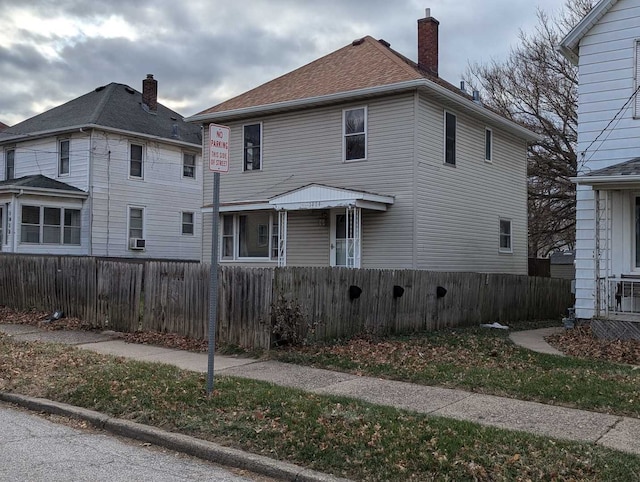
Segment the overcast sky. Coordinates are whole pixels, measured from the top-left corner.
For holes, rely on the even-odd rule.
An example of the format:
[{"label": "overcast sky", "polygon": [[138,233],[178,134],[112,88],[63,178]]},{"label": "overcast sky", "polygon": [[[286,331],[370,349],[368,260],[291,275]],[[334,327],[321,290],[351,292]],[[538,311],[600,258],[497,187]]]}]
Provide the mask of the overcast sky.
[{"label": "overcast sky", "polygon": [[416,59],[417,19],[424,17],[426,7],[431,8],[431,14],[440,21],[440,76],[457,85],[469,63],[503,59],[518,41],[519,31],[532,32],[537,23],[536,12],[538,8],[552,15],[557,14],[564,2],[558,0],[181,0],[0,0],[0,121],[12,125],[111,82],[127,84],[140,92],[143,78],[151,72],[158,81],[159,101],[186,117],[194,114],[327,54],[365,35],[390,42],[392,48],[412,59]]}]

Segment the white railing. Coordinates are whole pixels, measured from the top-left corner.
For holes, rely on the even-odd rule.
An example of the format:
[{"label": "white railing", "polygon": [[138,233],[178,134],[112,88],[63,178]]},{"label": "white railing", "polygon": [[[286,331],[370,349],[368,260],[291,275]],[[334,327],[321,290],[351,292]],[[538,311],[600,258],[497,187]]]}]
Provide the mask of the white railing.
[{"label": "white railing", "polygon": [[[640,314],[640,278],[634,278],[616,277],[606,279],[605,289],[601,292],[603,297],[606,301],[606,311],[612,314],[625,313]],[[600,307],[605,309],[605,306]]]}]

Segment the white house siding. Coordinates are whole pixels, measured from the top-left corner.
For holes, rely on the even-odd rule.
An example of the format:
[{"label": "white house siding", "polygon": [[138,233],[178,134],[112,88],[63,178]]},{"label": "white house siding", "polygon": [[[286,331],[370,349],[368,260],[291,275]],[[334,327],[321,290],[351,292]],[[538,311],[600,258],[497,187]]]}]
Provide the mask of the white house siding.
[{"label": "white house siding", "polygon": [[[414,94],[406,94],[352,103],[251,119],[241,122],[230,122],[230,172],[221,176],[220,203],[235,201],[265,201],[276,195],[314,183],[395,196],[395,201],[387,213],[363,213],[363,231],[362,267],[412,267],[412,249],[413,213],[412,209],[414,106]],[[342,151],[342,109],[364,106],[368,108],[368,160],[344,163]],[[262,122],[263,128],[262,138],[263,166],[261,171],[243,172],[242,141],[242,125]],[[204,204],[211,204],[213,185],[213,174],[205,170]],[[203,239],[203,260],[210,257],[211,237],[205,232]],[[310,253],[293,256],[293,262],[308,256],[316,264],[317,259]],[[205,147],[208,143],[208,129],[205,129]],[[209,161],[205,148],[205,164]]]},{"label": "white house siding", "polygon": [[[640,0],[620,0],[580,41],[579,70],[578,149],[578,161],[580,173],[586,173],[638,157],[640,153],[640,119],[633,119],[633,101],[605,135],[600,135],[634,92],[635,41],[640,38]],[[577,192],[576,247],[576,318],[590,319],[594,316],[596,290],[595,273],[595,213],[594,194],[590,187],[578,186]]]},{"label": "white house siding", "polygon": [[[456,166],[444,165],[444,107],[421,97],[419,107],[417,136],[418,154],[416,172],[417,248],[418,268],[439,271],[495,272],[521,274],[527,274],[527,195],[526,172],[526,142],[498,130],[496,126],[486,125],[453,108],[446,110],[457,116]],[[499,220],[502,218],[511,220],[513,254],[499,253]],[[493,131],[493,158],[491,163],[485,161],[485,130],[488,126]]]},{"label": "white house siding", "polygon": [[[50,178],[63,182],[87,192],[89,175],[88,170],[90,151],[90,133],[77,133],[19,142],[15,143],[14,178],[24,177],[22,176],[41,174]],[[70,171],[68,175],[58,175],[58,139],[70,139]],[[3,181],[6,175],[5,156],[3,151],[2,155],[0,176]]]},{"label": "white house siding", "polygon": [[[96,130],[93,141],[92,176],[91,190],[93,207],[92,242],[93,256],[181,259],[199,260],[201,253],[202,162],[200,155],[196,157],[196,179],[182,178],[183,151],[193,152],[194,148],[184,147]],[[129,250],[128,221],[128,210],[130,206],[144,208],[144,237],[147,246],[144,251]],[[144,145],[143,179],[129,179],[129,142]],[[183,211],[194,212],[194,235],[181,235],[182,222],[181,215]]]}]

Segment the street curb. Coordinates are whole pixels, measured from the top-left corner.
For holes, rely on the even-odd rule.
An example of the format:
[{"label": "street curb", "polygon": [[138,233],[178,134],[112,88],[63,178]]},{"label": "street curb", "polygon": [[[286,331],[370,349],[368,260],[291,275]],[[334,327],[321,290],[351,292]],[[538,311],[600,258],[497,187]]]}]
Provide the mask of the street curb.
[{"label": "street curb", "polygon": [[174,432],[168,432],[161,429],[130,421],[111,417],[102,413],[50,400],[0,391],[0,401],[8,402],[35,411],[64,416],[89,422],[93,426],[118,435],[166,448],[225,466],[244,470],[285,481],[298,482],[348,482],[348,480],[308,469],[286,462],[279,461],[263,456],[242,451]]}]

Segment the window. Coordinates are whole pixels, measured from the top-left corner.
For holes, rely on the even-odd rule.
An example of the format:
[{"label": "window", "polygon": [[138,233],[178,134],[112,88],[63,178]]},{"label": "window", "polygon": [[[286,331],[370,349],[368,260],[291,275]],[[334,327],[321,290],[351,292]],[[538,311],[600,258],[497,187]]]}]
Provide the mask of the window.
[{"label": "window", "polygon": [[14,179],[15,173],[15,149],[10,149],[5,152],[5,179],[10,180]]},{"label": "window", "polygon": [[485,132],[485,160],[489,162],[493,161],[492,160],[492,130],[486,127]]},{"label": "window", "polygon": [[182,235],[194,235],[194,212],[182,212]]},{"label": "window", "polygon": [[61,227],[61,213],[59,208],[49,208],[45,207],[44,210],[43,239],[43,243],[50,244],[60,243]]},{"label": "window", "polygon": [[195,178],[196,155],[192,153],[183,153],[183,177],[190,178]]},{"label": "window", "polygon": [[456,125],[457,121],[455,115],[445,111],[445,163],[451,165],[456,165]]},{"label": "window", "polygon": [[277,214],[266,212],[253,212],[255,213],[227,214],[222,216],[222,230],[221,259],[229,260],[250,258],[277,259],[278,225]]},{"label": "window", "polygon": [[143,145],[131,144],[130,147],[130,177],[135,178],[143,178]]},{"label": "window", "polygon": [[[80,210],[76,209],[22,205],[21,238],[22,243],[62,244],[71,245],[80,245],[80,236],[81,232],[80,221]],[[61,223],[64,219],[64,225]]]},{"label": "window", "polygon": [[144,239],[144,208],[130,207],[129,210],[129,238],[135,238]]},{"label": "window", "polygon": [[252,125],[244,125],[244,132],[243,143],[244,149],[244,170],[261,170],[261,124],[254,124]]},{"label": "window", "polygon": [[58,175],[68,175],[70,171],[70,157],[69,153],[70,141],[67,139],[59,141],[59,154]]},{"label": "window", "polygon": [[500,235],[499,233],[500,241],[500,252],[512,252],[512,234],[511,230],[512,228],[510,220],[500,219]]},{"label": "window", "polygon": [[80,237],[81,233],[80,222],[80,210],[64,209],[64,226],[63,243],[65,244],[80,245]]},{"label": "window", "polygon": [[0,208],[0,251],[2,250],[2,246],[4,243],[4,206],[3,206],[1,207]]},{"label": "window", "polygon": [[365,107],[353,109],[343,111],[344,147],[344,157],[345,161],[362,160],[366,159],[367,154],[366,150],[367,142],[366,136],[367,128],[367,112]]}]

